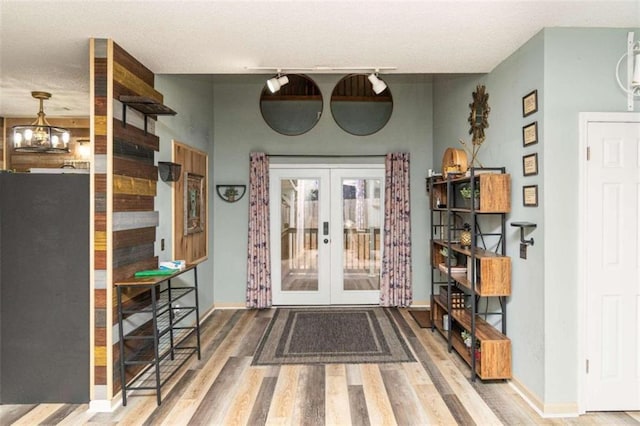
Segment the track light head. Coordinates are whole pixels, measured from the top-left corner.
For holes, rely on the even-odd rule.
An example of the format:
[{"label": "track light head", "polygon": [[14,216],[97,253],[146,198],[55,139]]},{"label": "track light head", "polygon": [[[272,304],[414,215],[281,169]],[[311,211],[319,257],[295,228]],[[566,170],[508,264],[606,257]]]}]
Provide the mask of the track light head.
[{"label": "track light head", "polygon": [[383,92],[387,87],[386,83],[377,77],[376,73],[371,73],[368,77],[369,81],[371,82],[373,91],[377,94],[379,94]]},{"label": "track light head", "polygon": [[267,80],[267,86],[271,92],[272,93],[274,93],[278,91],[283,86],[289,83],[289,80],[287,76],[281,76],[278,74],[277,76]]}]

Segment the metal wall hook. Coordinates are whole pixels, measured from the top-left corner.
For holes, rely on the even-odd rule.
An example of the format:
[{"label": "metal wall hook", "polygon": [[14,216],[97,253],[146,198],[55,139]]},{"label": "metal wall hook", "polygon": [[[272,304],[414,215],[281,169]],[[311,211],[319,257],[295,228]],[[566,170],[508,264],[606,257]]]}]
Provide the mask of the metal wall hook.
[{"label": "metal wall hook", "polygon": [[538,226],[534,223],[528,222],[513,222],[512,221],[511,226],[518,227],[520,228],[520,240],[521,244],[529,245],[533,246],[534,245],[534,241],[533,237],[527,240],[524,239],[524,232],[525,228],[530,228],[534,229]]}]

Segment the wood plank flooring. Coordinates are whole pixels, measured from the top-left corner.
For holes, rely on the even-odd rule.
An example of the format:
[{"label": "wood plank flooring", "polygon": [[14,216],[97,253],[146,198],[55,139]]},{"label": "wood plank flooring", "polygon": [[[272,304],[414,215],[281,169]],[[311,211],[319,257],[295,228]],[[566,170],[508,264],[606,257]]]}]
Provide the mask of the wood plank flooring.
[{"label": "wood plank flooring", "polygon": [[443,424],[486,425],[506,424],[593,425],[640,424],[640,413],[590,413],[581,417],[544,419],[536,414],[507,383],[473,383],[468,379],[469,369],[457,355],[447,352],[442,338],[428,329],[421,329],[406,310],[394,311],[394,317],[419,362],[390,364],[352,364],[251,366],[252,355],[275,310],[220,310],[213,313],[202,324],[202,360],[191,359],[162,390],[162,404],[157,407],[155,393],[138,391],[129,394],[127,407],[119,406],[113,413],[89,413],[87,404],[0,405],[0,425],[70,425],[93,424],[126,425],[198,425],[202,424],[243,425],[285,424],[294,425],[409,425]]}]

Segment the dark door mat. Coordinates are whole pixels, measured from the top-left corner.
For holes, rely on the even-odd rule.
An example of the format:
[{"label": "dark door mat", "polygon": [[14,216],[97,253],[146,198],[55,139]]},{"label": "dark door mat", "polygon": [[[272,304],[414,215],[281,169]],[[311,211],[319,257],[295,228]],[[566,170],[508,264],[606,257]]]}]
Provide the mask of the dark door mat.
[{"label": "dark door mat", "polygon": [[408,311],[421,328],[431,328],[431,314],[429,309],[409,309]]}]

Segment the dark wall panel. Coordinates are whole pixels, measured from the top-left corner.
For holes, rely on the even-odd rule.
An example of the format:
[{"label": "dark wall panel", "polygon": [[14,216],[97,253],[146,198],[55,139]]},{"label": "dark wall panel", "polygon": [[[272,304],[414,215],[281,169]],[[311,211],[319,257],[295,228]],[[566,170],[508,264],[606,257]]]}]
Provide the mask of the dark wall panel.
[{"label": "dark wall panel", "polygon": [[61,174],[0,174],[0,317],[0,352],[0,380],[2,384],[1,403],[85,403],[89,398],[89,175]]}]

